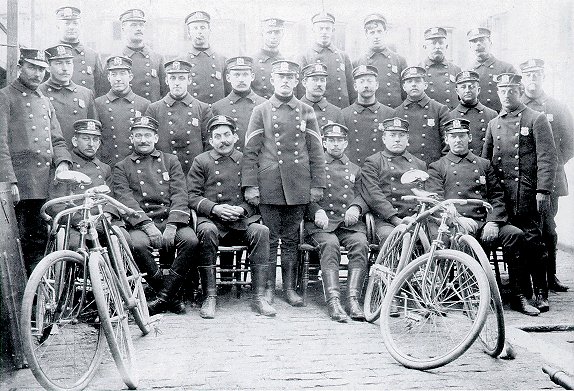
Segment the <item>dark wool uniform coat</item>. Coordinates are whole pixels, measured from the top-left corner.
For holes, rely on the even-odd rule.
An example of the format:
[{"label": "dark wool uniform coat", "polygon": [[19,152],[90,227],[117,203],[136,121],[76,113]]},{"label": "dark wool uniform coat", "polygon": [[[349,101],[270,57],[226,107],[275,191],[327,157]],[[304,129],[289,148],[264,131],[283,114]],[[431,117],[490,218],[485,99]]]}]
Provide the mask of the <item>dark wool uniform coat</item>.
[{"label": "dark wool uniform coat", "polygon": [[[49,183],[53,178],[53,168],[57,167],[63,161],[70,161],[70,155],[68,151],[53,107],[48,98],[42,94],[40,90],[32,90],[22,84],[18,78],[0,91],[0,127],[2,134],[0,138],[0,151],[2,179],[12,183],[17,182],[21,199],[44,199],[48,198]],[[7,147],[1,146],[3,138]]]},{"label": "dark wool uniform coat", "polygon": [[521,104],[517,109],[509,113],[504,110],[488,124],[486,139],[481,156],[491,161],[505,191],[505,198],[508,212],[512,216],[522,216],[530,214],[537,214],[536,192],[540,191],[550,193],[553,188],[557,162],[557,155],[550,125],[545,115]]},{"label": "dark wool uniform coat", "polygon": [[398,107],[406,97],[406,95],[402,88],[400,75],[407,66],[405,58],[389,49],[386,48],[381,51],[376,51],[370,50],[361,57],[353,62],[353,68],[362,65],[371,65],[376,67],[378,71],[378,75],[377,79],[379,83],[379,87],[376,93],[377,101],[392,108]]},{"label": "dark wool uniform coat", "polygon": [[383,150],[384,146],[382,142],[383,126],[383,121],[387,119],[395,116],[395,110],[378,102],[373,105],[366,107],[355,102],[350,106],[342,110],[345,125],[348,129],[348,145],[346,150],[346,154],[352,162],[360,166],[364,164],[365,160],[374,153]]},{"label": "dark wool uniform coat", "polygon": [[97,111],[95,107],[94,95],[93,91],[85,87],[79,86],[72,82],[67,86],[61,86],[49,80],[40,85],[39,88],[45,96],[47,96],[54,107],[58,121],[59,121],[63,136],[70,150],[73,148],[71,140],[74,135],[74,130],[73,125],[75,121],[83,119],[98,119]]},{"label": "dark wool uniform coat", "polygon": [[299,100],[313,108],[317,118],[319,129],[320,129],[325,125],[329,123],[333,123],[344,124],[344,119],[342,114],[342,110],[338,107],[327,101],[327,99],[323,96],[319,102],[313,102],[309,100],[304,96]]},{"label": "dark wool uniform coat", "polygon": [[188,92],[182,100],[174,100],[169,93],[164,98],[151,104],[146,111],[146,115],[154,118],[159,122],[158,132],[159,140],[156,146],[157,149],[177,156],[180,161],[184,174],[187,174],[195,157],[207,149],[211,148],[208,141],[207,123],[212,116],[212,111],[207,104],[200,101],[192,97]]},{"label": "dark wool uniform coat", "polygon": [[106,95],[96,98],[95,103],[99,120],[102,124],[102,145],[100,148],[101,160],[112,167],[119,161],[123,159],[132,152],[132,145],[129,139],[131,122],[136,117],[144,115],[150,102],[146,99],[137,95],[132,90],[124,97],[119,97],[110,90]]},{"label": "dark wool uniform coat", "polygon": [[260,96],[266,99],[270,98],[273,94],[274,88],[270,81],[272,65],[271,64],[276,61],[283,60],[286,58],[279,52],[274,52],[262,49],[252,56],[253,60],[253,71],[255,74],[255,78],[251,85],[253,91]]},{"label": "dark wool uniform coat", "polygon": [[497,84],[495,78],[502,73],[518,73],[515,67],[490,55],[488,59],[483,62],[476,61],[471,65],[470,69],[478,73],[480,78],[480,83],[481,90],[478,98],[484,105],[494,110],[498,113],[502,108],[497,92]]},{"label": "dark wool uniform coat", "polygon": [[462,70],[459,66],[445,60],[438,62],[431,61],[428,57],[419,65],[427,70],[427,77],[426,79],[429,85],[426,91],[425,91],[429,97],[446,106],[451,110],[458,105],[458,96],[456,90],[455,76]]},{"label": "dark wool uniform coat", "polygon": [[74,70],[72,78],[73,82],[81,86],[89,89],[93,91],[96,97],[98,97],[106,93],[110,87],[99,53],[81,43],[75,44],[71,44],[67,42],[60,42],[72,46],[74,55],[73,63],[74,65]]},{"label": "dark wool uniform coat", "polygon": [[225,80],[225,57],[217,53],[211,48],[204,50],[199,50],[192,47],[191,51],[178,58],[189,62],[192,66],[191,74],[192,82],[187,88],[194,98],[206,103],[211,104],[223,98],[231,91]]},{"label": "dark wool uniform coat", "polygon": [[246,135],[242,168],[242,187],[259,187],[261,203],[279,205],[302,205],[310,202],[310,189],[314,187],[325,188],[325,161],[321,137],[314,112],[312,108],[293,97],[286,104],[273,95],[269,100],[254,108]]},{"label": "dark wool uniform coat", "polygon": [[475,106],[471,107],[460,103],[450,113],[451,118],[463,118],[470,121],[470,132],[472,139],[469,144],[469,150],[475,154],[480,155],[482,150],[486,135],[486,130],[489,122],[498,115],[495,111],[478,102]]},{"label": "dark wool uniform coat", "polygon": [[168,89],[165,80],[166,75],[164,65],[165,61],[163,56],[151,50],[148,46],[144,46],[141,50],[135,50],[126,46],[121,53],[132,60],[132,64],[131,69],[134,77],[131,82],[131,86],[134,93],[147,99],[154,102],[162,98],[167,93]]}]

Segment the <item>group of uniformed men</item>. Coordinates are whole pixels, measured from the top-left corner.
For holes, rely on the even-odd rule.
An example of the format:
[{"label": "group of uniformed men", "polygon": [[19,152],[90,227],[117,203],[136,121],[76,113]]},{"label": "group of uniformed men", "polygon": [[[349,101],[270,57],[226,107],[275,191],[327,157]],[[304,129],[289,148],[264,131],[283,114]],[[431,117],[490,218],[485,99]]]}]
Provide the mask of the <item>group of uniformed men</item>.
[{"label": "group of uniformed men", "polygon": [[[284,31],[284,21],[273,17],[262,21],[263,48],[252,57],[242,56],[226,59],[210,46],[210,15],[198,10],[185,18],[193,48],[178,59],[166,62],[144,42],[145,18],[143,10],[131,9],[119,16],[127,43],[121,54],[101,62],[99,55],[79,41],[80,9],[65,6],[57,10],[61,42],[47,50],[21,49],[18,78],[0,92],[0,180],[12,183],[25,260],[29,272],[42,256],[46,239],[38,210],[51,195],[54,173],[72,169],[89,174],[95,186],[107,182],[118,200],[143,214],[123,221],[136,259],[158,296],[150,302],[151,313],[186,310],[177,294],[190,267],[198,267],[204,298],[200,313],[204,318],[214,318],[217,292],[215,266],[219,244],[246,244],[250,261],[256,312],[273,317],[278,247],[280,242],[283,289],[287,302],[296,307],[304,304],[296,289],[298,230],[303,219],[308,240],[318,247],[328,316],[340,322],[365,319],[359,299],[367,271],[368,246],[363,215],[370,211],[375,217],[377,238],[383,242],[392,229],[414,213],[414,205],[400,199],[412,186],[400,183],[401,175],[411,169],[428,170],[430,176],[425,188],[443,198],[474,198],[489,201],[494,208],[459,207],[461,225],[485,244],[502,245],[513,295],[512,308],[532,316],[549,309],[548,290],[567,291],[556,277],[556,235],[554,221],[559,197],[568,193],[563,166],[574,154],[573,122],[567,107],[546,95],[543,89],[544,61],[534,58],[519,65],[522,74],[490,53],[490,30],[483,28],[473,29],[466,34],[476,62],[466,71],[446,60],[447,34],[443,27],[428,28],[424,35],[425,58],[419,66],[408,67],[404,58],[386,46],[387,21],[382,14],[368,14],[363,23],[369,51],[354,62],[333,44],[336,17],[324,11],[312,17],[315,44],[293,62],[284,58],[279,49]],[[340,246],[347,247],[349,263],[345,309],[342,304],[339,280]],[[154,248],[172,264],[166,276],[159,270],[153,255]],[[191,209],[198,215],[192,223]]]}]

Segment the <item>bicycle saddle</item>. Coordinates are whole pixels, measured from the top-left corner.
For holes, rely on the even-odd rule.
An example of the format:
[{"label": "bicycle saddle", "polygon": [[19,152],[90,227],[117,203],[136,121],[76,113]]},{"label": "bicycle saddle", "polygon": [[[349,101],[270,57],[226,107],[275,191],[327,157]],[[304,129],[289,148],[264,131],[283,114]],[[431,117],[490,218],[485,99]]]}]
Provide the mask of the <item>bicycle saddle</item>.
[{"label": "bicycle saddle", "polygon": [[69,170],[61,172],[56,175],[56,180],[60,182],[65,183],[83,185],[89,185],[92,181],[89,176],[83,173],[77,171]]}]

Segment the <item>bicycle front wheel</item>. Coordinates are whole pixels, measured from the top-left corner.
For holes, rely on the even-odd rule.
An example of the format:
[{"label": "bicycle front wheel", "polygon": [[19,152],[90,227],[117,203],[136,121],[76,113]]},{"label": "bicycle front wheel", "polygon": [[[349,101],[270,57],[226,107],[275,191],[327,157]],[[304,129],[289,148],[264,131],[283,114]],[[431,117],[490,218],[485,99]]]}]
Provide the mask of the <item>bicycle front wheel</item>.
[{"label": "bicycle front wheel", "polygon": [[92,281],[93,291],[104,332],[111,352],[117,367],[125,384],[131,389],[137,388],[138,377],[135,367],[135,352],[128,323],[128,319],[116,280],[114,280],[113,272],[108,264],[99,252],[91,252],[89,260],[89,268]]},{"label": "bicycle front wheel", "polygon": [[[397,275],[385,297],[382,306],[380,326],[384,343],[392,357],[406,367],[421,370],[436,368],[445,365],[454,360],[467,350],[477,337],[484,324],[490,298],[489,284],[485,274],[480,265],[466,254],[452,250],[437,250],[431,259],[428,253],[416,259]],[[475,308],[472,317],[468,316],[468,305]],[[399,317],[391,316],[391,311],[395,311],[398,306]]]},{"label": "bicycle front wheel", "polygon": [[64,250],[51,253],[42,259],[32,273],[25,288],[20,319],[24,355],[36,379],[45,389],[55,391],[84,389],[95,375],[96,370],[101,362],[105,347],[103,334],[92,292],[91,282],[86,272],[84,258],[76,252]]}]

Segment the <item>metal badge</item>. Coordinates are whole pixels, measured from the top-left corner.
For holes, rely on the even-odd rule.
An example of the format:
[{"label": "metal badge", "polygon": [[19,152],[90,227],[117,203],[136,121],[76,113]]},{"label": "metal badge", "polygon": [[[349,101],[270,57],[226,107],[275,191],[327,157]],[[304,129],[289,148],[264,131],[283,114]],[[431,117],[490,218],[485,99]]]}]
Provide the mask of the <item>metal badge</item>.
[{"label": "metal badge", "polygon": [[93,73],[92,68],[91,66],[87,66],[87,71],[86,69],[87,74],[91,74]]},{"label": "metal badge", "polygon": [[547,113],[546,116],[549,122],[552,122],[554,119],[553,114],[549,113]]},{"label": "metal badge", "polygon": [[216,71],[215,74],[215,78],[219,80],[221,80],[221,73],[220,71]]},{"label": "metal badge", "polygon": [[483,175],[482,174],[479,178],[480,185],[481,184],[483,185],[486,184],[486,177]]},{"label": "metal badge", "polygon": [[79,107],[84,108],[86,107],[85,101],[82,99],[78,99],[78,103]]},{"label": "metal badge", "polygon": [[163,180],[165,181],[169,181],[170,179],[169,173],[167,172],[163,172],[162,175]]},{"label": "metal badge", "polygon": [[392,65],[391,69],[393,73],[398,73],[398,67],[396,65]]},{"label": "metal badge", "polygon": [[192,118],[192,125],[196,127],[199,126],[199,120],[196,118]]},{"label": "metal badge", "polygon": [[435,126],[435,120],[434,118],[430,118],[426,120],[428,121],[427,122],[428,126]]},{"label": "metal badge", "polygon": [[528,136],[529,134],[529,128],[527,127],[521,127],[520,134],[523,136]]},{"label": "metal badge", "polygon": [[156,69],[152,69],[151,72],[151,76],[153,77],[157,77],[157,71]]}]

